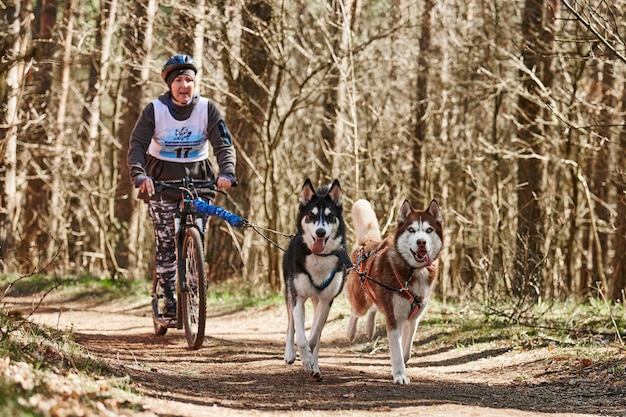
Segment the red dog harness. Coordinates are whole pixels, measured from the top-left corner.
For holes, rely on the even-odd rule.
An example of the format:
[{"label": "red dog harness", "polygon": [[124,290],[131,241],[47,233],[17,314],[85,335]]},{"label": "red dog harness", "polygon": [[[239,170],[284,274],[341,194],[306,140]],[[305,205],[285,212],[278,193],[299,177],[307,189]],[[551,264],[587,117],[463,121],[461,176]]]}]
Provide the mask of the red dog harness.
[{"label": "red dog harness", "polygon": [[371,281],[382,287],[392,291],[400,293],[404,297],[408,298],[411,303],[408,319],[412,319],[419,311],[423,305],[423,301],[422,297],[417,296],[410,291],[408,287],[413,275],[414,268],[409,266],[408,277],[403,285],[396,272],[392,269],[397,282],[401,288],[396,288],[390,287],[374,279],[369,275],[377,254],[383,253],[388,249],[385,248],[379,252],[378,247],[364,254],[364,244],[359,250],[356,267],[361,281],[362,288],[375,305],[379,306],[377,301],[367,283],[367,281]]}]

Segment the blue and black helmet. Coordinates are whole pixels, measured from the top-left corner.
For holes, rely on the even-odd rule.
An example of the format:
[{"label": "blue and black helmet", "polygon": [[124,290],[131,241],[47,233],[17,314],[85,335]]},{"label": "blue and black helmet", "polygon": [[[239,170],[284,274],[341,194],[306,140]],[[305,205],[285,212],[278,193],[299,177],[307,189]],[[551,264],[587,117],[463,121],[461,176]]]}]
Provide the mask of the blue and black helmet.
[{"label": "blue and black helmet", "polygon": [[196,63],[193,58],[188,55],[182,54],[178,54],[171,57],[163,64],[161,72],[162,79],[167,83],[167,78],[169,74],[173,71],[178,69],[182,70],[186,69],[190,69],[197,73],[198,69]]}]

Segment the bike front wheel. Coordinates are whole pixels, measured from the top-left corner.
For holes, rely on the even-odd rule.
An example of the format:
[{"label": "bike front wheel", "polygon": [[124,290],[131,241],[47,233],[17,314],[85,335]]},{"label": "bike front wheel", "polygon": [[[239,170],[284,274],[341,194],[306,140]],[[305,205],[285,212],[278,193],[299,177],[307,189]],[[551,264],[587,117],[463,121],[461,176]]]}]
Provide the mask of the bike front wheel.
[{"label": "bike front wheel", "polygon": [[194,228],[189,228],[185,233],[182,250],[182,255],[184,263],[184,268],[181,274],[181,280],[182,286],[181,297],[182,316],[185,332],[186,339],[190,349],[197,349],[201,347],[204,340],[206,317],[206,293],[208,282],[205,271],[202,237],[198,229]]}]

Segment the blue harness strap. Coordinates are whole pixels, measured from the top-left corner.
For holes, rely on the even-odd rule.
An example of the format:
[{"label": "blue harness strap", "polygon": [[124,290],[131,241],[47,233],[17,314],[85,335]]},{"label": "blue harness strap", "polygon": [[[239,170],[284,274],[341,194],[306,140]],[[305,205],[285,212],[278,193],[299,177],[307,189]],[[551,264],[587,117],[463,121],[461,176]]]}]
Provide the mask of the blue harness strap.
[{"label": "blue harness strap", "polygon": [[311,284],[319,291],[322,291],[331,283],[337,272],[337,268],[335,268],[329,276],[322,284],[318,285],[314,282],[312,277],[306,270],[305,272],[309,279]]}]

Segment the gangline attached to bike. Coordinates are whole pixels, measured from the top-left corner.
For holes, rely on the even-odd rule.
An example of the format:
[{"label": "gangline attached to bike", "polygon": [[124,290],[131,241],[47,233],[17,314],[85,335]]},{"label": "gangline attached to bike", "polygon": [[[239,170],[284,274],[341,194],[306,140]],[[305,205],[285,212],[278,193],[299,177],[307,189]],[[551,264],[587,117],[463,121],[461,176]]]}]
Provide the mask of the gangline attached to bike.
[{"label": "gangline attached to bike", "polygon": [[[196,198],[193,202],[197,210],[201,213],[210,216],[215,216],[222,219],[232,226],[239,229],[246,227],[250,227],[258,234],[274,246],[283,251],[286,251],[273,241],[259,231],[259,227],[252,224],[245,219],[220,207],[209,203],[200,198]],[[290,237],[290,235],[285,235]]]}]

